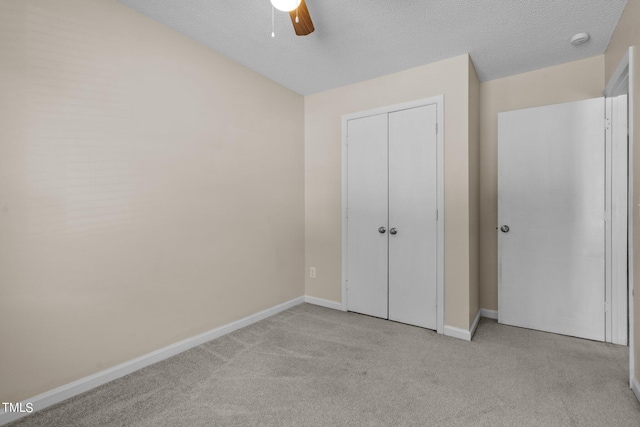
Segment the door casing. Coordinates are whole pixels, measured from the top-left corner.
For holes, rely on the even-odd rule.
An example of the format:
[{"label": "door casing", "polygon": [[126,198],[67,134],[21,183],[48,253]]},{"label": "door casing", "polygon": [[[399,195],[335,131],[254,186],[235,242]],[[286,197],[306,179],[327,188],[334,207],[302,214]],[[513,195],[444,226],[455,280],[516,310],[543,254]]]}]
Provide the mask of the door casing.
[{"label": "door casing", "polygon": [[634,176],[633,162],[634,156],[634,107],[635,101],[634,94],[636,82],[634,78],[635,72],[634,66],[636,51],[635,47],[631,45],[623,56],[610,79],[607,83],[604,92],[604,96],[611,97],[627,95],[628,109],[627,113],[628,121],[627,125],[628,135],[628,225],[627,229],[628,247],[628,307],[627,311],[629,335],[629,385],[640,401],[640,385],[635,377],[635,329],[634,320],[635,316],[634,297],[634,217],[636,209],[634,207],[634,188],[633,184]]}]

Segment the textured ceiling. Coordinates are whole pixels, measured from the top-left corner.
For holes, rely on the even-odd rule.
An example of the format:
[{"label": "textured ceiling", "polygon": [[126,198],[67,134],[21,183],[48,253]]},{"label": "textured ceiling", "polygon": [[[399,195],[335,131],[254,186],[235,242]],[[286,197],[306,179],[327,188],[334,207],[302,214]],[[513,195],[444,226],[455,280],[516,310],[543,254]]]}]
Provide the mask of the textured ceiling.
[{"label": "textured ceiling", "polygon": [[[305,0],[317,31],[306,37],[295,36],[288,14],[275,10],[275,38],[271,38],[271,5],[269,0],[118,0],[123,3],[242,64],[303,95],[315,93],[467,53],[471,56],[481,81],[485,81],[604,53],[627,0]],[[573,47],[569,42],[570,36],[583,31],[590,33],[591,39],[583,45]]]}]

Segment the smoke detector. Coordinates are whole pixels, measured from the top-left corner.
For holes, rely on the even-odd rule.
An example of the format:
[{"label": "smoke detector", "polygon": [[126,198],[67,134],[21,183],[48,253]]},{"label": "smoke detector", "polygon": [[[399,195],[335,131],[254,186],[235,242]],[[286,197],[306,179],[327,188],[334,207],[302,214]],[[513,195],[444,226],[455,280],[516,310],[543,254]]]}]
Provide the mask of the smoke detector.
[{"label": "smoke detector", "polygon": [[590,37],[588,33],[584,32],[576,34],[575,35],[571,37],[570,42],[572,45],[576,46],[584,43],[588,41]]}]

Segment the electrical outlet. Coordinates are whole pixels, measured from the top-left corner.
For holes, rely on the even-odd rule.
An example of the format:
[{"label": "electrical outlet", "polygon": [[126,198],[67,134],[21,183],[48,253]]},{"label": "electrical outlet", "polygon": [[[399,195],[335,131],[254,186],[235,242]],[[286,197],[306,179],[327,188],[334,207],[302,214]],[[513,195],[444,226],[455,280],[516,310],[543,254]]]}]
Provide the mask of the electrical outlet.
[{"label": "electrical outlet", "polygon": [[310,278],[314,278],[315,280],[316,276],[316,268],[314,267],[310,267],[309,274]]}]

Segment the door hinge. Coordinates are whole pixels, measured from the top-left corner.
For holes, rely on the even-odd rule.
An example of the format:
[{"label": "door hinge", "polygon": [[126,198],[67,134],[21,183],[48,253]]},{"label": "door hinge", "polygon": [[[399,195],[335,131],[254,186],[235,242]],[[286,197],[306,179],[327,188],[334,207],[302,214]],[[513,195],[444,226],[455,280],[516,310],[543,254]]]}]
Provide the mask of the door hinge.
[{"label": "door hinge", "polygon": [[436,122],[435,127],[436,135],[438,132],[438,122],[437,124]]},{"label": "door hinge", "polygon": [[436,221],[440,220],[439,219],[439,211],[437,208],[436,213]]},{"label": "door hinge", "polygon": [[605,313],[607,313],[611,311],[611,304],[606,302],[605,303]]}]

